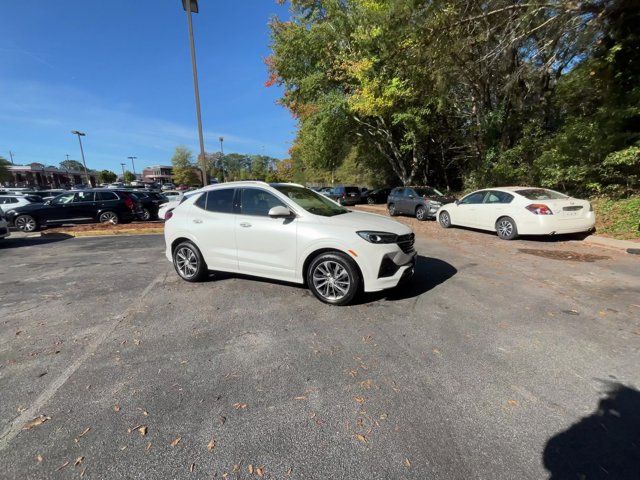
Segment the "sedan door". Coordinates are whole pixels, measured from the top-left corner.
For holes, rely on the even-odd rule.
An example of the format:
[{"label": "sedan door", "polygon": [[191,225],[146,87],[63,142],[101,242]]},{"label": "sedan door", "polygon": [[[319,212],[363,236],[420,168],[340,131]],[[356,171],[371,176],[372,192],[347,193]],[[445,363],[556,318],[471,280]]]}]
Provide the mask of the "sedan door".
[{"label": "sedan door", "polygon": [[514,196],[506,192],[489,190],[491,191],[487,191],[482,204],[477,205],[476,216],[477,224],[478,228],[489,230],[494,230],[497,219],[502,216],[509,215],[509,204]]},{"label": "sedan door", "polygon": [[473,227],[477,227],[479,226],[477,217],[479,205],[481,205],[487,191],[477,191],[479,192],[474,192],[464,197],[451,212],[452,222],[456,225]]},{"label": "sedan door", "polygon": [[276,206],[289,207],[268,191],[258,188],[243,188],[241,192],[240,211],[235,220],[235,229],[239,272],[260,276],[265,276],[288,280],[295,279],[297,239],[297,221],[296,217],[288,218],[273,218],[268,215],[269,210]]}]

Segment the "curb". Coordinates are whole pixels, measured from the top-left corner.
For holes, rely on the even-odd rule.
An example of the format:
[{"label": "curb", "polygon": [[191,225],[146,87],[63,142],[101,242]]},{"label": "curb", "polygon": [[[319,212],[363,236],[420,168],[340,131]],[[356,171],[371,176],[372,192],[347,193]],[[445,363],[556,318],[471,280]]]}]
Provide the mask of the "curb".
[{"label": "curb", "polygon": [[591,235],[582,240],[586,243],[625,252],[631,254],[640,255],[640,243],[626,240],[621,240],[595,235]]},{"label": "curb", "polygon": [[54,237],[58,236],[80,238],[114,237],[123,236],[153,235],[159,235],[164,233],[164,229],[148,229],[146,230],[130,230],[108,231],[97,231],[75,232],[70,231],[68,232],[50,232],[52,233],[42,232],[40,236],[45,237]]}]

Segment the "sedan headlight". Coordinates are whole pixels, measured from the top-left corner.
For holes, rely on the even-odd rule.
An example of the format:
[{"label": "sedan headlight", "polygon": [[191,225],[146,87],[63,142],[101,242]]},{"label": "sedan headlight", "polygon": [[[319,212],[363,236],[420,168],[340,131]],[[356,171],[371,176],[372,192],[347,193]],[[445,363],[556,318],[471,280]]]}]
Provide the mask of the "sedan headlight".
[{"label": "sedan headlight", "polygon": [[358,231],[357,234],[364,239],[371,243],[378,244],[388,244],[397,242],[397,235],[392,233],[387,232],[371,231]]}]

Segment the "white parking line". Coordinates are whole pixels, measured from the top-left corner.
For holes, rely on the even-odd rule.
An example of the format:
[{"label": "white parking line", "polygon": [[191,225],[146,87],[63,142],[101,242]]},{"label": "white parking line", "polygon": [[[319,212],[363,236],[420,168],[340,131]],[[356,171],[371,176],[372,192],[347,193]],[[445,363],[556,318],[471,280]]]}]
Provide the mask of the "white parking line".
[{"label": "white parking line", "polygon": [[117,316],[109,323],[102,328],[84,352],[68,367],[46,388],[29,408],[25,410],[18,416],[4,429],[0,435],[0,452],[5,449],[21,430],[25,423],[40,414],[43,407],[78,369],[88,357],[94,354],[99,347],[122,321],[135,311],[152,288],[166,277],[165,271],[154,278],[150,284],[144,289],[139,298],[139,301],[125,310],[122,314]]}]

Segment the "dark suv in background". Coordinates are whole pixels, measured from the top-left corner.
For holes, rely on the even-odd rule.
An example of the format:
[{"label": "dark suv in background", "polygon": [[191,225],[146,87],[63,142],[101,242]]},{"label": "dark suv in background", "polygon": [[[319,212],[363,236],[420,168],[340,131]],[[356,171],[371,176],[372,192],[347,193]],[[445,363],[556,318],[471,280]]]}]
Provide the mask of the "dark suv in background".
[{"label": "dark suv in background", "polygon": [[389,195],[387,203],[389,214],[393,216],[400,214],[415,216],[418,220],[423,221],[429,218],[434,219],[438,210],[442,205],[456,201],[455,197],[446,195],[432,187],[426,186],[411,186],[394,188]]},{"label": "dark suv in background", "polygon": [[140,215],[140,219],[145,221],[158,219],[158,212],[160,205],[168,202],[169,201],[166,196],[156,192],[149,192],[141,190],[138,190],[130,193],[141,202],[142,213]]},{"label": "dark suv in background", "polygon": [[140,217],[142,213],[142,207],[140,201],[129,192],[111,189],[93,189],[89,190],[72,191],[61,194],[44,203],[27,205],[6,212],[7,221],[21,231],[32,232],[44,226],[68,223],[78,223],[90,221],[116,224],[120,222],[128,222]]},{"label": "dark suv in background", "polygon": [[339,185],[334,188],[327,196],[342,205],[347,206],[358,205],[361,201],[361,190],[356,186],[349,186]]}]

